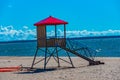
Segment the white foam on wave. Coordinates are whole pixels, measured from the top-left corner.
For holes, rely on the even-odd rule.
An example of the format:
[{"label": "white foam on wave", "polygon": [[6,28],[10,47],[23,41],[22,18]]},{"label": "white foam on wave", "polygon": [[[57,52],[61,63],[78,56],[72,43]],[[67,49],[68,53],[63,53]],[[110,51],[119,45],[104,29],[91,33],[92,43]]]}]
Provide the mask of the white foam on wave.
[{"label": "white foam on wave", "polygon": [[96,49],[96,52],[101,52],[102,49]]}]

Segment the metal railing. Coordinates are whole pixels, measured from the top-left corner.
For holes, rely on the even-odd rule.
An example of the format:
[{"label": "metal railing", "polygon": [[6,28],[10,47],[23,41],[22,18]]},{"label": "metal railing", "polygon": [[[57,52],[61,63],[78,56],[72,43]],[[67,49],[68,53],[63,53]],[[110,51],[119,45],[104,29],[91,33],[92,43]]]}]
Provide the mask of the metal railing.
[{"label": "metal railing", "polygon": [[97,52],[93,49],[89,47],[88,47],[85,45],[75,40],[70,39],[66,39],[66,47],[80,54],[93,60],[94,60],[95,57]]}]

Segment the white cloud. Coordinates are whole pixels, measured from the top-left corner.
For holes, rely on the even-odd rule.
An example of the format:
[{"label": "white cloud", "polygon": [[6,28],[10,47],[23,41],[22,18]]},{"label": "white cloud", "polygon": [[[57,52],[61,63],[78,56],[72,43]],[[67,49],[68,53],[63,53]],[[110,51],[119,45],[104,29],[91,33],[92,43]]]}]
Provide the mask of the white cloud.
[{"label": "white cloud", "polygon": [[[66,31],[67,37],[82,37],[95,36],[109,36],[116,35],[120,35],[120,30],[116,30],[108,29],[110,30],[102,31],[93,31],[83,30],[79,31],[81,30],[74,31],[76,30],[72,31]],[[64,34],[64,32],[60,30],[58,30],[58,36],[63,36]],[[49,32],[49,34],[53,34],[54,35],[53,31],[51,32]]]},{"label": "white cloud", "polygon": [[31,40],[35,39],[36,34],[36,30],[34,28],[33,30],[28,28],[27,26],[23,26],[23,28],[19,30],[14,29],[14,27],[12,26],[3,26],[5,27],[1,26],[0,27],[0,41],[5,41],[18,40]]},{"label": "white cloud", "polygon": [[[27,26],[22,26],[24,27],[19,30],[14,29],[14,27],[10,25],[11,26],[0,26],[0,41],[5,41],[20,40],[33,40],[37,38],[35,38],[36,36],[36,29],[31,29]],[[102,31],[94,31],[82,30],[66,31],[67,37],[71,38],[72,37],[81,37],[96,36],[100,36],[115,35],[120,35],[120,30],[116,30],[108,29],[110,30]],[[58,36],[63,36],[64,34],[64,32],[62,30],[58,29],[57,31],[59,32],[57,32]],[[50,31],[52,32],[48,32],[47,35],[53,37],[55,33],[54,31]]]},{"label": "white cloud", "polygon": [[23,26],[24,29],[28,29],[28,26]]}]

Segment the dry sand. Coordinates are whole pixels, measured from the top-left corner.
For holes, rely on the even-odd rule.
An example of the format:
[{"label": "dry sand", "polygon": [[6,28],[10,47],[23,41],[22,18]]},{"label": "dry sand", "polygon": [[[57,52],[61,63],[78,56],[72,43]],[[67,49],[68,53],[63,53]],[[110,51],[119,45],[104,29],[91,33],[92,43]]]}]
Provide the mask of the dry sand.
[{"label": "dry sand", "polygon": [[[0,72],[0,80],[120,80],[120,58],[97,58],[97,60],[100,60],[106,63],[104,65],[88,66],[88,62],[85,61],[81,59],[76,57],[77,58],[72,58],[73,62],[75,66],[75,68],[68,68],[72,66],[71,65],[62,61],[60,61],[61,65],[61,68],[55,68],[57,67],[57,63],[52,58],[50,61],[47,65],[48,70],[46,71],[39,70],[43,67],[43,62],[40,63],[34,66],[36,68],[38,68],[39,69],[35,72]],[[17,66],[21,64],[25,67],[30,67],[33,58],[31,57],[0,57],[0,67],[11,66]],[[67,60],[69,59],[65,58],[63,58]],[[52,68],[54,69],[51,69]]]}]

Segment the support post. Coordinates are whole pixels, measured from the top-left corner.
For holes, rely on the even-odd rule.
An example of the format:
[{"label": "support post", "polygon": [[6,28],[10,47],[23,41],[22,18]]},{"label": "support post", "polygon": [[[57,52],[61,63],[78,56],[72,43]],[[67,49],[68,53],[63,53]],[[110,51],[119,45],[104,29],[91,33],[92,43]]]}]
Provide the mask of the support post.
[{"label": "support post", "polygon": [[[45,54],[44,67],[44,71],[46,68],[46,63],[47,59],[46,61],[47,57],[47,35],[45,32],[45,38],[46,39],[45,42]],[[46,32],[47,32],[46,28],[46,24],[45,26],[45,31]]]},{"label": "support post", "polygon": [[66,52],[70,61],[73,68],[74,68],[74,66],[71,58],[68,52]]},{"label": "support post", "polygon": [[37,47],[34,57],[31,67],[31,70],[33,68],[35,60],[37,55],[38,49],[38,47]]},{"label": "support post", "polygon": [[60,67],[59,57],[58,52],[58,50],[56,46],[56,51],[57,57],[58,67]]},{"label": "support post", "polygon": [[64,23],[64,40],[65,38],[64,44],[66,48],[66,25]]},{"label": "support post", "polygon": [[47,48],[46,46],[45,55],[44,66],[44,70],[46,70],[46,66],[47,56]]},{"label": "support post", "polygon": [[58,68],[59,66],[60,68],[60,64],[59,59],[57,46],[58,46],[57,33],[57,28],[55,24],[55,46],[57,57]]}]

